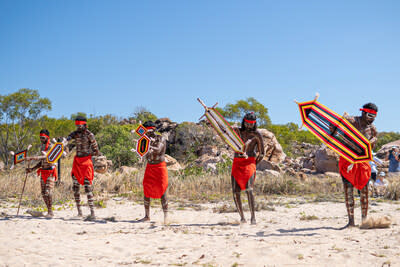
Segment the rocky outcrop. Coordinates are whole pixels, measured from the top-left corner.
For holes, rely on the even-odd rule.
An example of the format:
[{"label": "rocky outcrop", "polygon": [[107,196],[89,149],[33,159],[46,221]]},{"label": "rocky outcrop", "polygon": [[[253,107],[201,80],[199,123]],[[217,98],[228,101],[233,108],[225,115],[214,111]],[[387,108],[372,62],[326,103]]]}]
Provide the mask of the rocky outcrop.
[{"label": "rocky outcrop", "polygon": [[177,160],[170,156],[166,154],[165,156],[165,160],[168,170],[173,171],[178,171],[183,169]]},{"label": "rocky outcrop", "polygon": [[325,146],[321,146],[321,148],[316,151],[315,154],[315,167],[317,172],[339,172],[338,165],[338,163],[339,157],[337,153]]},{"label": "rocky outcrop", "polygon": [[286,155],[283,151],[282,147],[279,143],[274,134],[266,129],[258,129],[262,135],[265,149],[265,153],[264,160],[275,163],[279,163],[283,161],[286,157]]}]

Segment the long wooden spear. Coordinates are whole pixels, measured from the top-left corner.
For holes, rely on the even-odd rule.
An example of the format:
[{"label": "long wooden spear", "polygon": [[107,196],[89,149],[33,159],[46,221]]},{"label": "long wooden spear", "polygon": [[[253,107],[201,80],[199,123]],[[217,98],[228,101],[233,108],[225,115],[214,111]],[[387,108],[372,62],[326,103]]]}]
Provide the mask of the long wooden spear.
[{"label": "long wooden spear", "polygon": [[[24,182],[22,191],[20,196],[18,208],[17,213],[17,217],[19,214],[20,207],[22,199],[22,198],[24,191],[27,179],[28,173],[26,170],[26,174]],[[27,152],[31,147],[31,145],[29,145],[27,149]],[[28,161],[28,168],[29,170],[30,162],[30,161]]]}]

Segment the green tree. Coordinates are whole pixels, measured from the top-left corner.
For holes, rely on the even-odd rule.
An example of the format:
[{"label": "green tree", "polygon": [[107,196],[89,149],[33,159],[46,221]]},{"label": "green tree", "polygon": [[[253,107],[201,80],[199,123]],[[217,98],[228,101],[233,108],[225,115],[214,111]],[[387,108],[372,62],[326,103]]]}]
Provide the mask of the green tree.
[{"label": "green tree", "polygon": [[146,108],[141,106],[140,106],[135,109],[135,111],[133,117],[139,124],[139,122],[143,123],[146,121],[153,121],[157,120],[157,116],[151,112]]},{"label": "green tree", "polygon": [[97,134],[96,138],[100,148],[100,151],[109,159],[113,160],[113,166],[116,167],[132,165],[138,161],[137,154],[130,150],[136,146],[133,141],[133,137],[130,131],[135,128],[134,125],[109,125],[104,128]]},{"label": "green tree", "polygon": [[244,100],[239,100],[233,104],[228,104],[223,108],[216,108],[226,119],[232,120],[241,121],[245,114],[250,112],[254,112],[257,117],[257,123],[259,127],[267,128],[271,125],[271,121],[268,113],[268,109],[262,104],[252,97],[250,97]]},{"label": "green tree", "polygon": [[8,155],[10,150],[19,150],[24,149],[28,142],[32,141],[32,133],[37,126],[44,112],[51,110],[51,103],[49,99],[40,97],[38,90],[24,88],[8,95],[0,95],[0,156],[7,166],[9,164]]},{"label": "green tree", "polygon": [[297,124],[293,123],[289,123],[284,125],[271,125],[269,128],[274,134],[281,145],[284,151],[288,156],[292,156],[291,146],[293,142],[315,144],[319,144],[320,142],[313,134],[306,130],[300,130]]},{"label": "green tree", "polygon": [[382,146],[388,143],[398,140],[400,140],[400,133],[398,132],[382,132],[378,133],[378,140],[374,149],[374,151],[378,151]]}]

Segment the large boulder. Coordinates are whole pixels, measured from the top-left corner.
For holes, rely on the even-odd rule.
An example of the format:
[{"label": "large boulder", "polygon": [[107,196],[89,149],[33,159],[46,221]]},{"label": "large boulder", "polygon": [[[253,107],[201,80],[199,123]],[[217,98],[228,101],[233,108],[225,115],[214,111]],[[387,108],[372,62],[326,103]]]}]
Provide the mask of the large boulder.
[{"label": "large boulder", "polygon": [[165,155],[165,160],[168,170],[174,171],[178,171],[182,169],[183,169],[177,160],[170,156],[166,154]]},{"label": "large boulder", "polygon": [[317,172],[339,172],[338,164],[339,156],[333,151],[327,147],[325,146],[321,146],[321,148],[316,151],[315,156],[315,167]]},{"label": "large boulder", "polygon": [[264,159],[260,161],[257,166],[257,170],[262,171],[269,170],[273,170],[277,172],[281,172],[282,171],[279,165],[275,163],[268,161]]},{"label": "large boulder", "polygon": [[266,129],[258,129],[260,132],[262,136],[264,144],[265,150],[265,154],[264,159],[271,162],[278,163],[282,162],[286,158],[286,154],[283,151],[282,147],[279,143],[274,134]]}]

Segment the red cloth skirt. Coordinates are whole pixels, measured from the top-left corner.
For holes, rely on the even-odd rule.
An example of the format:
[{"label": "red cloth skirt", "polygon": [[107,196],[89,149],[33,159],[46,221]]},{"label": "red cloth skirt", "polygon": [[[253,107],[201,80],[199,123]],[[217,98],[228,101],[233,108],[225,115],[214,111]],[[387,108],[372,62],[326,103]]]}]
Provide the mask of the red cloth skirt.
[{"label": "red cloth skirt", "polygon": [[234,158],[232,166],[232,170],[231,174],[234,178],[242,190],[246,190],[249,179],[251,178],[254,173],[255,176],[256,168],[256,161],[255,157],[250,157],[248,158]]},{"label": "red cloth skirt", "polygon": [[37,171],[37,175],[41,177],[45,184],[46,184],[48,177],[52,176],[56,178],[54,179],[57,180],[58,176],[56,168],[50,169],[52,170],[48,170],[40,169],[40,167]]},{"label": "red cloth skirt", "polygon": [[71,175],[74,176],[81,185],[84,185],[84,179],[87,178],[90,182],[91,185],[94,175],[94,170],[93,163],[90,156],[83,157],[79,157],[75,156],[74,158],[72,170]]},{"label": "red cloth skirt", "polygon": [[350,164],[351,166],[351,163],[342,157],[340,157],[339,164],[339,170],[341,175],[346,179],[355,187],[360,190],[364,188],[367,184],[370,178],[371,174],[371,167],[369,163],[367,162],[363,162],[354,164],[352,169],[348,172],[347,169]]},{"label": "red cloth skirt", "polygon": [[166,165],[166,162],[162,162],[157,164],[147,164],[146,167],[143,182],[144,193],[145,197],[152,198],[161,198],[165,192],[168,186],[168,173]]}]

